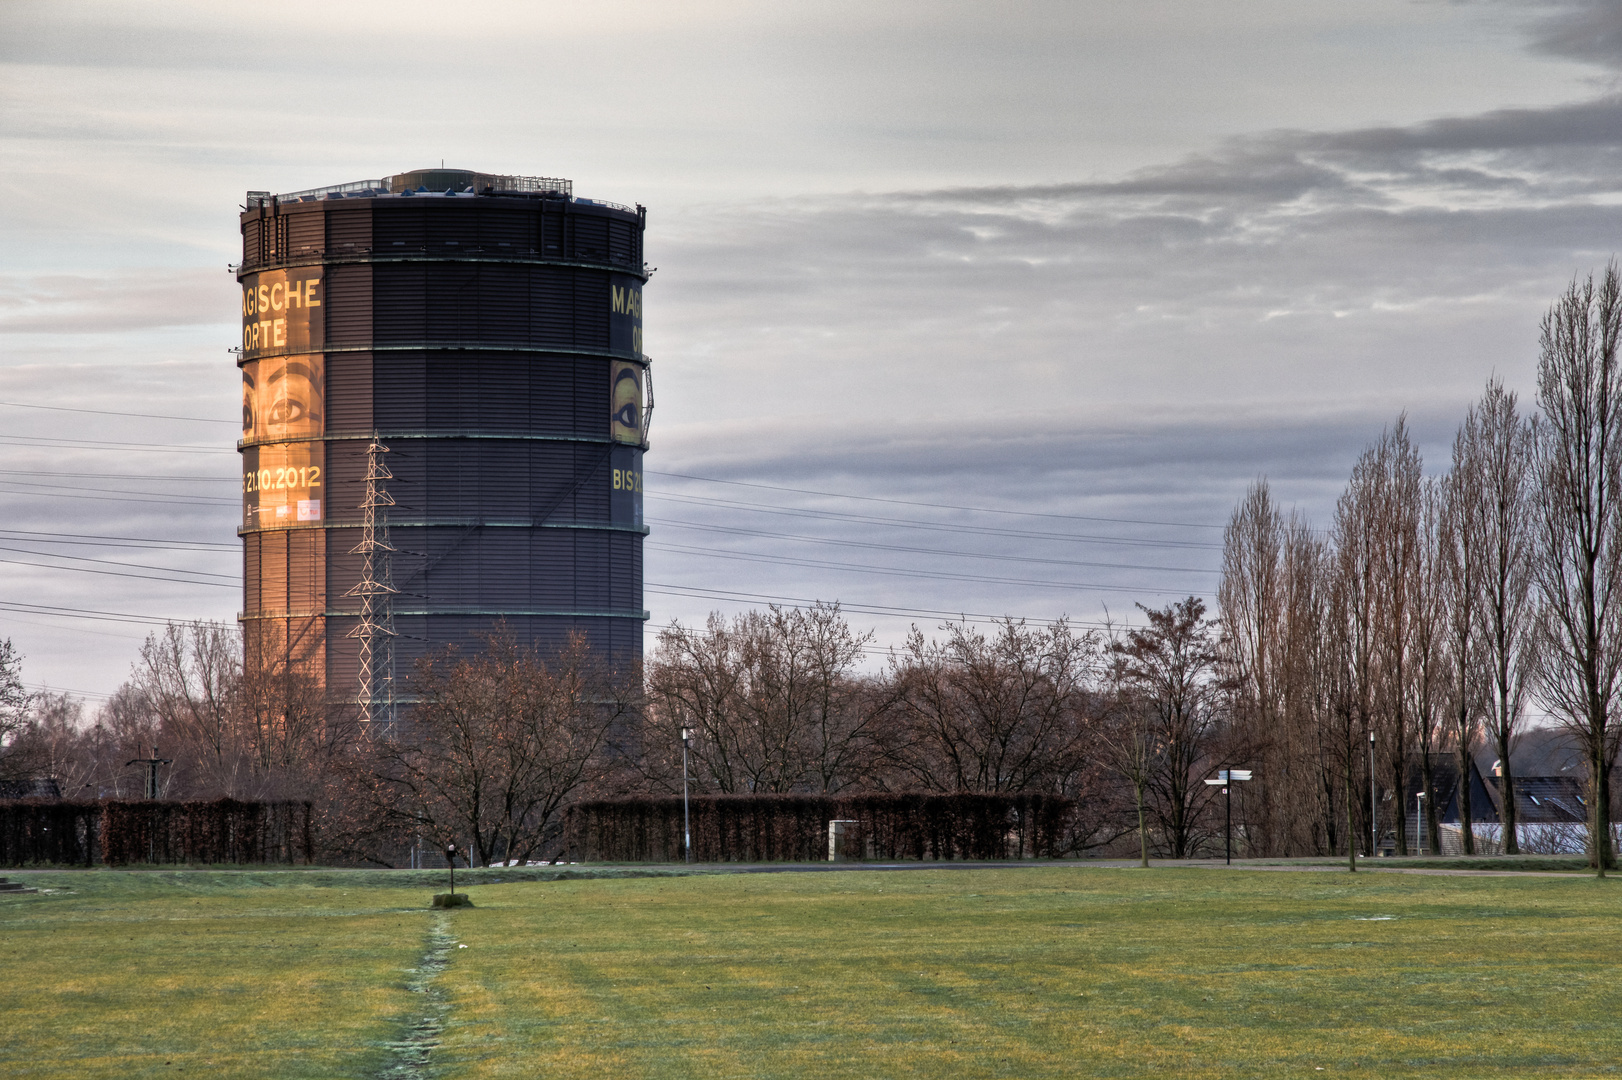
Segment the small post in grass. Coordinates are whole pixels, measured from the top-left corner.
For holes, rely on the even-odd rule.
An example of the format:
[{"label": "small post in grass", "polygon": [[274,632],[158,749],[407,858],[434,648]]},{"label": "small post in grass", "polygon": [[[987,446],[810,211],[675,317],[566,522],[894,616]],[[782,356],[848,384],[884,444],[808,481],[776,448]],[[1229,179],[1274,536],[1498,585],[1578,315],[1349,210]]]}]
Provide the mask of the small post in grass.
[{"label": "small post in grass", "polygon": [[454,889],[454,865],[457,852],[457,845],[453,841],[446,843],[445,854],[450,874],[450,892],[445,894],[434,894],[432,907],[439,908],[473,907],[471,899],[467,894],[457,895]]},{"label": "small post in grass", "polygon": [[1225,860],[1227,865],[1231,865],[1232,846],[1231,841],[1231,827],[1232,783],[1252,779],[1252,770],[1245,770],[1224,768],[1219,771],[1217,779],[1208,779],[1203,782],[1208,786],[1220,786],[1225,804]]}]

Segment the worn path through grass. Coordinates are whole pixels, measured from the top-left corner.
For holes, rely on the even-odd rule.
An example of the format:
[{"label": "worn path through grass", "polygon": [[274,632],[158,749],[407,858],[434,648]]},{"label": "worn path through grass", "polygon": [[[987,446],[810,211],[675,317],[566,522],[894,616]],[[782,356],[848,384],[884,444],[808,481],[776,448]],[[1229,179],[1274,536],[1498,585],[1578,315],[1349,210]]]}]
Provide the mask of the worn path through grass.
[{"label": "worn path through grass", "polygon": [[[429,887],[389,873],[123,874],[108,872],[38,876],[66,891],[0,901],[0,1076],[155,1076],[203,1070],[223,1076],[666,1077],[1184,1077],[1320,1075],[1375,1077],[1605,1076],[1622,1074],[1622,1024],[1615,975],[1622,884],[1588,879],[1101,869],[1072,864],[1037,868],[799,874],[704,875],[472,885],[476,908],[430,913]],[[423,958],[437,948],[445,959],[432,973]]]}]

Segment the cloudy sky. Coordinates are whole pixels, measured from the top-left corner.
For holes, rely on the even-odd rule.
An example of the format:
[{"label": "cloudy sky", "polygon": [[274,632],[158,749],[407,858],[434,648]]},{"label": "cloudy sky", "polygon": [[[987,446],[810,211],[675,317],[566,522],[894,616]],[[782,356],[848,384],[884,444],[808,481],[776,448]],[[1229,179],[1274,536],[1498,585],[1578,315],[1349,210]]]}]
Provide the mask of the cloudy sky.
[{"label": "cloudy sky", "polygon": [[1564,284],[1612,257],[1622,223],[1622,5],[1371,0],[884,2],[413,3],[0,2],[0,630],[25,654],[28,683],[105,696],[123,679],[142,637],[166,618],[231,618],[239,606],[234,341],[237,210],[245,189],[293,190],[432,165],[572,178],[577,194],[649,206],[647,340],[656,370],[647,570],[652,627],[765,602],[839,599],[886,644],[951,614],[1091,620],[1214,590],[1222,523],[1247,484],[1265,474],[1280,497],[1323,522],[1360,448],[1405,409],[1437,471],[1458,418],[1491,373],[1529,391],[1540,315]]}]

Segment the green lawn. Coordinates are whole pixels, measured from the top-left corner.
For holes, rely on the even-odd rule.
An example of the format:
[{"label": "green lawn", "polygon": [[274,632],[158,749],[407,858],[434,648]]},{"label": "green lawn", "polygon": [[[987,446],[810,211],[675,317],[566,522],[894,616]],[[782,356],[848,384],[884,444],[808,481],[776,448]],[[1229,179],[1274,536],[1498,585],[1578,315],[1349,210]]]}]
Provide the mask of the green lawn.
[{"label": "green lawn", "polygon": [[1108,869],[1064,864],[1039,868],[631,877],[473,885],[477,909],[430,912],[430,877],[388,872],[11,873],[60,892],[0,899],[0,1077],[138,1077],[203,1072],[213,1077],[873,1077],[1276,1076],[1593,1076],[1622,1074],[1622,980],[1618,979],[1622,883],[1579,877],[1444,877],[1363,873]]}]

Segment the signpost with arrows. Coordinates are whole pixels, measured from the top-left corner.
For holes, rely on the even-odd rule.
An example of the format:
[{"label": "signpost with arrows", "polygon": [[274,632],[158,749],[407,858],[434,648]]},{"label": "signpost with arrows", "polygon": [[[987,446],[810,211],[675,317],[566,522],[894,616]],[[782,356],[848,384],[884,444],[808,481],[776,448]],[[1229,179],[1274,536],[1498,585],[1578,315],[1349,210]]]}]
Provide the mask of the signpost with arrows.
[{"label": "signpost with arrows", "polygon": [[1223,769],[1218,772],[1216,779],[1208,779],[1203,782],[1209,786],[1220,786],[1225,800],[1225,848],[1226,864],[1231,865],[1232,846],[1231,841],[1231,783],[1252,780],[1252,771],[1248,769]]}]

